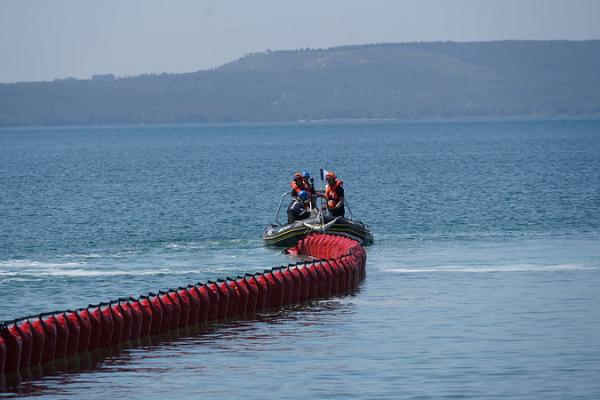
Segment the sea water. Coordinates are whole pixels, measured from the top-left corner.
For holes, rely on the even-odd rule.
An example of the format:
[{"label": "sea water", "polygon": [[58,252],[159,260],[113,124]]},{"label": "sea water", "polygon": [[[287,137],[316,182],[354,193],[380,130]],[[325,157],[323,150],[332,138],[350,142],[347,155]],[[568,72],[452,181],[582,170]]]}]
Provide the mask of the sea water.
[{"label": "sea water", "polygon": [[321,300],[156,341],[138,347],[113,351],[93,363],[41,376],[22,376],[20,381],[5,381],[0,397],[39,395],[50,398],[194,398],[214,396],[224,398],[440,398],[599,399],[600,387],[600,119],[563,120],[382,122],[41,128],[0,129],[0,321],[47,311],[83,307],[90,303],[265,269],[291,261],[277,250],[264,247],[260,237],[265,226],[274,221],[277,205],[296,170],[307,170],[317,178],[319,167],[334,170],[343,181],[352,216],[369,224],[376,242],[368,248],[367,278],[355,294]]}]

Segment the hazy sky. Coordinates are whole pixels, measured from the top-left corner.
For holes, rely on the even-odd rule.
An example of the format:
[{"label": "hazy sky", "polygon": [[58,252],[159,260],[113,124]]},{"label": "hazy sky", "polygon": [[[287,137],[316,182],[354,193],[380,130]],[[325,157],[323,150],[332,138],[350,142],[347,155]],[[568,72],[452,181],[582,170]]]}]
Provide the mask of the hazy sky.
[{"label": "hazy sky", "polygon": [[70,76],[84,78],[96,74],[112,72],[119,76],[166,72],[186,72],[211,68],[236,59],[248,53],[270,49],[322,48],[350,44],[439,40],[470,41],[510,39],[600,39],[600,0],[375,0],[220,0],[93,0],[0,0],[0,82],[31,80],[48,80]]}]

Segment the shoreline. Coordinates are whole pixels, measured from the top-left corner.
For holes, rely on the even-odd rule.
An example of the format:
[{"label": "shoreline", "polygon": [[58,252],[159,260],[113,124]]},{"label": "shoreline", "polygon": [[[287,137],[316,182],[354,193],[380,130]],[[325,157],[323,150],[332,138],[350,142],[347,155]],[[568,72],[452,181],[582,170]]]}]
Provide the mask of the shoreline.
[{"label": "shoreline", "polygon": [[148,124],[144,123],[134,124],[101,124],[79,125],[26,125],[0,126],[0,131],[19,130],[69,129],[127,128],[178,127],[202,127],[270,126],[311,125],[362,124],[384,123],[403,124],[459,123],[496,122],[518,122],[591,121],[600,120],[600,114],[582,114],[580,115],[548,115],[526,116],[487,116],[465,117],[439,117],[395,119],[391,118],[359,118],[279,121],[249,121],[227,122],[184,122]]}]

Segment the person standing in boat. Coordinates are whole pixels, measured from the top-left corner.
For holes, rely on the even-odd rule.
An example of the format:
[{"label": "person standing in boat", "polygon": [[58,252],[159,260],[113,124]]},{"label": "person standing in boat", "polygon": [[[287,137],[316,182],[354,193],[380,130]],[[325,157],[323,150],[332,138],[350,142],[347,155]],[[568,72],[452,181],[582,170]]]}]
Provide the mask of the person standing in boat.
[{"label": "person standing in boat", "polygon": [[326,202],[328,210],[331,216],[336,217],[345,217],[344,194],[343,181],[339,180],[334,172],[328,171],[325,177],[327,183],[324,195]]},{"label": "person standing in boat", "polygon": [[311,215],[309,210],[307,208],[307,203],[309,199],[309,196],[307,192],[302,190],[296,195],[298,196],[293,197],[291,202],[287,209],[288,219],[288,224],[298,220],[306,219]]}]

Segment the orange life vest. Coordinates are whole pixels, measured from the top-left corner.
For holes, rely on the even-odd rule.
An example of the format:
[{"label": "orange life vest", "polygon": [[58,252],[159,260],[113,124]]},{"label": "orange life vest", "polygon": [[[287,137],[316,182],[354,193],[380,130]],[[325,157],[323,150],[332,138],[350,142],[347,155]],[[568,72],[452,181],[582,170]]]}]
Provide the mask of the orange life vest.
[{"label": "orange life vest", "polygon": [[299,186],[298,184],[294,179],[290,184],[294,196],[299,194],[299,192],[303,190],[307,192],[310,199],[312,196],[312,189],[309,183],[303,180],[301,184]]},{"label": "orange life vest", "polygon": [[328,207],[328,208],[332,209],[333,208],[339,203],[340,199],[337,193],[337,188],[343,186],[343,181],[336,179],[336,180],[333,186],[327,185],[326,184],[325,197],[327,201]]}]

